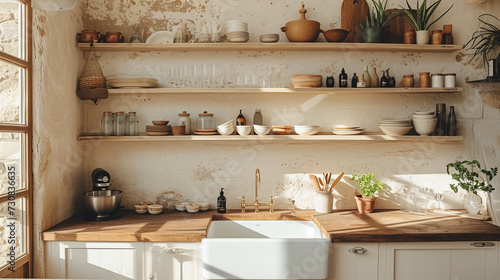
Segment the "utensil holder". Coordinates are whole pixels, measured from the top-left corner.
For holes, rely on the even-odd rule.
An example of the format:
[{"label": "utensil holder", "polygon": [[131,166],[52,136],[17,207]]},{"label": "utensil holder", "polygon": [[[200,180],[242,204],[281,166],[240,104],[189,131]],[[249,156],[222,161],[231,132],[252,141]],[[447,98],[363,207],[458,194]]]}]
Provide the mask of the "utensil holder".
[{"label": "utensil holder", "polygon": [[319,213],[330,213],[332,212],[333,204],[333,196],[331,192],[329,191],[316,191],[315,198],[315,211]]}]

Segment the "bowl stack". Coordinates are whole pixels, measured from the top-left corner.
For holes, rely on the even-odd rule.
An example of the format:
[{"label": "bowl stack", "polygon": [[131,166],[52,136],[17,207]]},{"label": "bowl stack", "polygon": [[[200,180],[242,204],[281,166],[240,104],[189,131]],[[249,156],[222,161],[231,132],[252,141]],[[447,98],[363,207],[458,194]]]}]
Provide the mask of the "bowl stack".
[{"label": "bowl stack", "polygon": [[357,126],[352,126],[338,125],[334,125],[332,129],[333,134],[340,135],[355,135],[360,134],[364,132],[364,128]]},{"label": "bowl stack", "polygon": [[231,42],[247,42],[249,39],[248,25],[247,23],[240,20],[229,20],[227,23],[227,31],[226,36],[228,41]]},{"label": "bowl stack", "polygon": [[379,127],[382,132],[387,135],[392,136],[399,136],[407,134],[413,127],[410,119],[390,119],[384,118],[379,120]]},{"label": "bowl stack", "polygon": [[168,125],[169,121],[152,121],[154,125],[146,125],[146,134],[150,136],[165,136],[173,133],[170,125]]},{"label": "bowl stack", "polygon": [[230,135],[234,132],[235,128],[234,121],[230,120],[218,126],[217,127],[217,131],[218,131],[220,135]]},{"label": "bowl stack", "polygon": [[427,136],[431,135],[434,131],[437,124],[437,119],[433,111],[430,111],[426,112],[414,112],[412,115],[412,121],[415,128],[415,130],[419,135],[423,136]]}]

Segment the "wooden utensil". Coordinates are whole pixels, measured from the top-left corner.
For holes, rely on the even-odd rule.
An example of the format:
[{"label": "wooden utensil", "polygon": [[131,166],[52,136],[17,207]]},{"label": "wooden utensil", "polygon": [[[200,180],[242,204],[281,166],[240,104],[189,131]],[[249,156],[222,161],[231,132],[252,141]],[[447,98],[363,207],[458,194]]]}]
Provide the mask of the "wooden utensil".
[{"label": "wooden utensil", "polygon": [[362,35],[361,30],[358,23],[358,20],[362,21],[365,20],[368,12],[368,6],[365,0],[344,0],[342,4],[341,11],[341,28],[343,29],[352,31],[347,36],[344,41],[347,42],[362,42]]},{"label": "wooden utensil", "polygon": [[339,175],[331,185],[328,191],[330,191],[331,192],[336,184],[341,180],[344,175],[344,172],[341,172]]},{"label": "wooden utensil", "polygon": [[316,189],[318,191],[322,191],[319,185],[318,178],[314,175],[310,174],[309,177],[313,185]]},{"label": "wooden utensil", "polygon": [[324,191],[326,187],[323,183],[324,182],[320,179],[322,178],[318,178],[319,182],[321,186],[321,191]]}]

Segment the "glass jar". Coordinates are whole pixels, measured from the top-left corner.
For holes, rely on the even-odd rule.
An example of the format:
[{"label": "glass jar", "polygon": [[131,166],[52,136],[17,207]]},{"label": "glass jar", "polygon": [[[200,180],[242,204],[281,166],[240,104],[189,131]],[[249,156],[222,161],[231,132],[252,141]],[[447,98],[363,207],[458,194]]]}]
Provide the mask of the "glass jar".
[{"label": "glass jar", "polygon": [[433,74],[432,75],[432,81],[431,83],[433,88],[443,88],[444,86],[444,75],[441,73],[435,73]]},{"label": "glass jar", "polygon": [[116,127],[117,117],[116,119],[117,115],[117,114],[118,113],[114,112],[112,114],[113,131],[113,135],[117,136],[115,135],[117,135]]},{"label": "glass jar", "polygon": [[420,73],[419,83],[421,88],[426,88],[431,87],[430,73],[428,72],[424,72]]},{"label": "glass jar", "polygon": [[190,114],[185,111],[182,111],[184,112],[178,114],[178,124],[180,125],[184,125],[185,127],[185,133],[183,134],[187,135],[191,134],[191,121]]},{"label": "glass jar", "polygon": [[113,120],[112,113],[109,111],[105,111],[104,113],[103,111],[103,116],[101,120],[101,135],[106,136],[112,136],[113,134]]},{"label": "glass jar", "polygon": [[202,113],[197,114],[199,115],[199,116],[197,120],[197,127],[198,129],[209,130],[215,130],[215,121],[214,114],[205,111]]},{"label": "glass jar", "polygon": [[446,73],[448,74],[444,74],[444,87],[447,88],[452,88],[456,87],[456,74],[454,73]]},{"label": "glass jar", "polygon": [[432,44],[435,45],[441,45],[443,41],[443,34],[442,30],[435,30],[433,31],[432,32],[432,37],[431,35],[432,40]]},{"label": "glass jar", "polygon": [[414,87],[414,75],[412,74],[408,75],[404,75],[403,78],[403,87],[406,88],[410,88]]},{"label": "glass jar", "polygon": [[115,130],[116,128],[116,136],[125,136],[126,134],[126,121],[124,112],[117,112],[116,115]]},{"label": "glass jar", "polygon": [[129,136],[130,134],[129,116],[128,114],[124,114],[125,116],[125,135]]},{"label": "glass jar", "polygon": [[136,112],[129,112],[128,117],[127,128],[127,135],[134,136],[138,135],[138,128]]}]

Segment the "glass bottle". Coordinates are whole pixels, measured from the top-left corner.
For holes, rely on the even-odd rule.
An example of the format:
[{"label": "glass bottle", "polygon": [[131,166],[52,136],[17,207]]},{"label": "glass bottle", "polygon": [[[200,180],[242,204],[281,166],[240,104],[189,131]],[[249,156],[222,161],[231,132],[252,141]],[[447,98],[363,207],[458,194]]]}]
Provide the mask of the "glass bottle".
[{"label": "glass bottle", "polygon": [[390,69],[390,68],[386,70],[387,78],[388,81],[387,86],[388,87],[394,88],[396,83],[395,78],[390,76],[390,72],[389,74]]},{"label": "glass bottle", "polygon": [[327,76],[326,83],[326,87],[332,88],[333,86],[334,88],[334,80],[333,76]]},{"label": "glass bottle", "polygon": [[457,136],[457,122],[455,113],[454,106],[450,106],[450,109],[447,122],[447,136]]},{"label": "glass bottle", "polygon": [[124,112],[117,112],[116,115],[116,120],[115,124],[116,132],[115,136],[122,136],[126,135],[125,117]]},{"label": "glass bottle", "polygon": [[352,78],[351,85],[352,88],[356,88],[357,86],[357,84],[359,80],[357,75],[356,74],[355,72]]},{"label": "glass bottle", "polygon": [[236,121],[236,125],[239,126],[246,125],[246,120],[242,113],[242,112],[241,108],[239,114],[237,117]]},{"label": "glass bottle", "polygon": [[364,71],[364,80],[363,80],[365,84],[365,87],[371,87],[371,78],[368,72],[368,66],[365,66]]},{"label": "glass bottle", "polygon": [[116,124],[117,120],[116,116],[117,118],[117,114],[115,111],[113,114],[112,112],[112,116],[113,130],[113,135],[117,136],[115,135],[117,135]]},{"label": "glass bottle", "polygon": [[380,85],[380,87],[387,87],[388,85],[388,79],[387,79],[385,70],[383,70],[383,74],[381,78]]},{"label": "glass bottle", "polygon": [[185,127],[185,135],[187,135],[191,134],[191,121],[190,114],[185,111],[182,111],[184,112],[178,114],[179,125],[184,125]]},{"label": "glass bottle", "polygon": [[101,120],[101,135],[105,136],[109,136],[113,135],[113,122],[112,113],[108,111],[104,111],[106,112],[103,112],[103,116]]},{"label": "glass bottle", "polygon": [[344,88],[348,87],[348,75],[346,73],[344,68],[342,68],[341,73],[339,76],[339,87],[343,87]]},{"label": "glass bottle", "polygon": [[261,110],[260,109],[256,109],[254,115],[253,120],[253,124],[260,125],[264,124],[263,123],[263,118],[261,112]]},{"label": "glass bottle", "polygon": [[371,87],[379,87],[379,78],[376,72],[376,67],[372,67],[372,70],[370,75],[371,77]]},{"label": "glass bottle", "polygon": [[128,117],[128,121],[127,125],[128,129],[127,131],[127,135],[134,136],[139,135],[135,133],[137,132],[138,134],[138,129],[136,129],[137,123],[137,119],[136,112],[129,112]]}]

